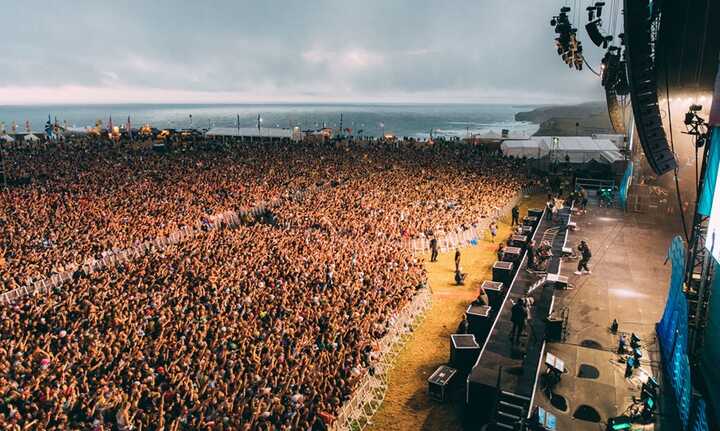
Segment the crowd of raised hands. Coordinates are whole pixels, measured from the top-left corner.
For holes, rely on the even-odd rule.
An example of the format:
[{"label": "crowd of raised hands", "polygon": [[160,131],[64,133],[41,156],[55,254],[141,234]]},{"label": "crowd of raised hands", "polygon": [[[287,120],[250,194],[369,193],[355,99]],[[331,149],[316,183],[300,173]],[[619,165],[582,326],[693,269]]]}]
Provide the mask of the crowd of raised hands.
[{"label": "crowd of raised hands", "polygon": [[285,143],[220,146],[209,143],[167,154],[85,143],[74,148],[20,151],[10,159],[11,175],[32,179],[5,192],[0,205],[0,273],[5,291],[22,284],[27,278],[44,277],[110,248],[121,248],[192,225],[213,214],[273,201],[271,222],[247,220],[239,226],[221,226],[161,250],[150,250],[133,260],[88,274],[80,272],[62,287],[0,306],[0,429],[21,430],[197,430],[289,430],[326,429],[365,373],[372,372],[378,344],[396,315],[427,282],[422,260],[404,248],[404,239],[470,226],[507,204],[524,184],[519,163],[471,146],[444,142],[428,148],[413,143],[352,145]]}]

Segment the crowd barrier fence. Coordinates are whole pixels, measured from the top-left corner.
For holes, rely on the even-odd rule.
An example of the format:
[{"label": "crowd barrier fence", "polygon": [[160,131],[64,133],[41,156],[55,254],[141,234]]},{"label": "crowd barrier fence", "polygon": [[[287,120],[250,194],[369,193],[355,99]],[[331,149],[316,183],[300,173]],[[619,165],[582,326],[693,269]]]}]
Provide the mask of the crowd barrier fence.
[{"label": "crowd barrier fence", "polygon": [[75,274],[79,271],[89,274],[106,267],[111,267],[138,257],[151,250],[160,250],[166,247],[186,240],[202,233],[203,229],[212,229],[225,225],[238,225],[244,216],[257,216],[266,211],[268,207],[274,204],[264,202],[259,205],[247,210],[229,211],[209,216],[190,227],[183,227],[166,236],[158,237],[152,240],[137,243],[127,249],[113,249],[102,252],[98,258],[92,257],[87,259],[80,263],[67,265],[64,271],[38,280],[31,280],[24,286],[0,294],[0,304],[7,304],[25,296],[40,293],[47,293],[71,280]]},{"label": "crowd barrier fence", "polygon": [[[475,245],[489,234],[489,227],[491,222],[497,220],[510,213],[512,207],[518,204],[523,197],[538,193],[542,189],[536,186],[533,186],[524,188],[517,194],[503,208],[495,207],[490,216],[479,220],[476,224],[466,229],[460,229],[449,232],[441,232],[437,233],[438,245],[438,251],[443,253],[454,249]],[[430,238],[424,237],[405,240],[406,246],[414,253],[424,253],[430,251]]]},{"label": "crowd barrier fence", "polygon": [[360,431],[366,428],[373,416],[384,400],[388,383],[388,373],[394,366],[401,349],[409,339],[412,332],[422,321],[432,302],[432,296],[429,286],[420,289],[409,304],[393,318],[387,333],[378,343],[375,354],[376,358],[370,369],[365,373],[350,399],[342,406],[335,420],[329,428],[333,431],[342,431],[347,430]]}]

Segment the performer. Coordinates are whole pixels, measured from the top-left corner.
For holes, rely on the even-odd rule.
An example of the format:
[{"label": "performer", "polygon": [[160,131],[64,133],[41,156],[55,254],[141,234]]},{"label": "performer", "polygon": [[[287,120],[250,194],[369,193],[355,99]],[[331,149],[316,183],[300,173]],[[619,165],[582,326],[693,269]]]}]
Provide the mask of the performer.
[{"label": "performer", "polygon": [[591,250],[585,241],[582,239],[578,247],[578,251],[580,251],[581,255],[581,259],[579,260],[578,265],[577,271],[575,271],[575,275],[588,274],[592,274],[587,265],[592,256]]}]

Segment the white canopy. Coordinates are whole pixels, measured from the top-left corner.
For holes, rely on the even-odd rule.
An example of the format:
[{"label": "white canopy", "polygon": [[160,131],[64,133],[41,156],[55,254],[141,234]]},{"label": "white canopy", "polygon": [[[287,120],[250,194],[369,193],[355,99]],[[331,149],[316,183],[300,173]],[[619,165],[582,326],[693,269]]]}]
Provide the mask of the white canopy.
[{"label": "white canopy", "polygon": [[268,128],[261,128],[261,129],[250,127],[243,128],[227,127],[215,127],[207,131],[206,136],[221,136],[263,138],[293,138],[293,129]]},{"label": "white canopy", "polygon": [[13,142],[16,140],[9,135],[5,134],[4,135],[0,135],[0,139],[5,140],[7,142]]},{"label": "white canopy", "polygon": [[24,142],[25,141],[30,141],[34,142],[39,141],[39,138],[35,135],[31,133],[28,134],[23,137]]},{"label": "white canopy", "polygon": [[540,158],[544,157],[554,150],[558,159],[563,161],[567,158],[572,163],[583,163],[593,160],[609,163],[624,159],[613,141],[606,139],[596,139],[592,137],[578,136],[576,137],[558,137],[557,147],[553,145],[553,137],[536,137],[526,140],[506,140],[502,142],[501,149],[506,156],[534,158]]},{"label": "white canopy", "polygon": [[501,143],[501,149],[504,155],[519,158],[525,157],[528,158],[542,158],[549,154],[549,149],[544,145],[543,141],[534,139],[530,139],[526,140],[506,140]]}]

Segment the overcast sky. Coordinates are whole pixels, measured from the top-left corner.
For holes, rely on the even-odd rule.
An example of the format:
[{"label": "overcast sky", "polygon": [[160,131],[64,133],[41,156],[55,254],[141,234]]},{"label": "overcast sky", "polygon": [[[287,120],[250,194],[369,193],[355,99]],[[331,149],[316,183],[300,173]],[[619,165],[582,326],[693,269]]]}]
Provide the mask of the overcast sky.
[{"label": "overcast sky", "polygon": [[[548,22],[563,2],[556,0],[432,0],[208,1],[153,0],[139,1],[80,1],[65,2],[26,0],[4,4],[0,67],[0,104],[114,102],[481,102],[540,103],[599,100],[602,94],[598,78],[588,72],[569,71],[553,50],[553,32]],[[597,65],[602,52],[586,43],[586,56]]]}]

